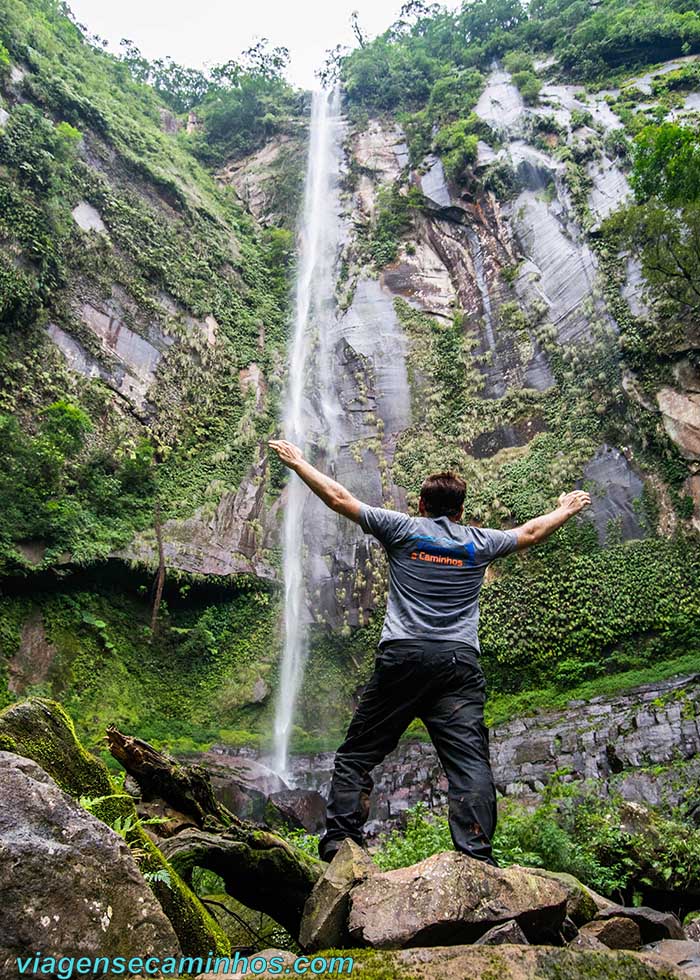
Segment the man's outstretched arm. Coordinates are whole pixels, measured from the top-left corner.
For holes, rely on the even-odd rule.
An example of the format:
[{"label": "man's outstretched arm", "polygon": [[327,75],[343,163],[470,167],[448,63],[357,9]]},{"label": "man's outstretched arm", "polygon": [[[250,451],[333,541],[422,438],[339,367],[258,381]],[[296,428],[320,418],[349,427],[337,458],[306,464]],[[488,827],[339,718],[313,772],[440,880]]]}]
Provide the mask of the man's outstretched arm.
[{"label": "man's outstretched arm", "polygon": [[318,470],[306,461],[301,450],[293,444],[285,440],[269,440],[268,445],[275,451],[282,462],[296,473],[327,506],[336,512],[358,523],[361,502],[340,484]]},{"label": "man's outstretched arm", "polygon": [[558,499],[557,509],[533,519],[514,529],[518,538],[517,550],[521,550],[536,544],[545,539],[565,523],[573,516],[591,503],[591,499],[589,494],[579,489],[569,493],[562,493]]}]

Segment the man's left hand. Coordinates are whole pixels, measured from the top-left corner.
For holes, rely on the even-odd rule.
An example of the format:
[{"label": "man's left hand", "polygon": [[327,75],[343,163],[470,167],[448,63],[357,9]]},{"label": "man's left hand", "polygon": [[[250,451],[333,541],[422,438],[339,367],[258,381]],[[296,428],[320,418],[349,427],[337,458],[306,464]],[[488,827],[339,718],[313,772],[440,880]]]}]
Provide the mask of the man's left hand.
[{"label": "man's left hand", "polygon": [[268,446],[276,452],[283,464],[293,469],[304,460],[303,451],[289,441],[272,439],[268,441]]}]

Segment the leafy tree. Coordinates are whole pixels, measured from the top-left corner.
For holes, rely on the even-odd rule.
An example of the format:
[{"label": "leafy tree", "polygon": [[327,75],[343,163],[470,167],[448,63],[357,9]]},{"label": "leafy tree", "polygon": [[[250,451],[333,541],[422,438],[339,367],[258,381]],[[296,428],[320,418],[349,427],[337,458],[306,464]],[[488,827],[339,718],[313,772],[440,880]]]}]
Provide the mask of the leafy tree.
[{"label": "leafy tree", "polygon": [[641,348],[646,348],[648,353],[668,354],[683,346],[685,335],[694,333],[700,309],[700,138],[694,130],[671,123],[645,127],[633,143],[633,163],[630,181],[637,201],[611,217],[605,225],[608,232],[619,237],[620,243],[640,261],[643,273],[655,300],[656,323],[654,332],[641,338]]},{"label": "leafy tree", "polygon": [[664,121],[660,126],[645,127],[635,139],[633,150],[633,167],[630,182],[638,201],[643,202],[656,196],[670,205],[684,204],[696,201],[700,195],[700,136],[696,129]]}]

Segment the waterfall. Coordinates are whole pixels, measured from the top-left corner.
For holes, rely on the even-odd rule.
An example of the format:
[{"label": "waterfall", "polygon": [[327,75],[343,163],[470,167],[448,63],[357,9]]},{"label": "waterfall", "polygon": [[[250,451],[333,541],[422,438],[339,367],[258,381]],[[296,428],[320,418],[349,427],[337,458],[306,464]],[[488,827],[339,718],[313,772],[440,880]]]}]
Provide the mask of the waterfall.
[{"label": "waterfall", "polygon": [[[326,447],[334,445],[339,411],[329,384],[330,358],[327,340],[335,319],[335,272],[340,236],[338,185],[341,151],[340,93],[337,87],[332,91],[320,91],[313,94],[303,206],[298,237],[299,260],[295,294],[294,321],[288,360],[288,379],[283,414],[284,437],[307,451],[310,432],[324,433]],[[274,768],[279,775],[287,775],[289,742],[297,697],[302,681],[308,646],[307,629],[308,615],[305,584],[304,511],[309,490],[295,474],[290,475],[283,527],[284,637],[274,729]]]}]

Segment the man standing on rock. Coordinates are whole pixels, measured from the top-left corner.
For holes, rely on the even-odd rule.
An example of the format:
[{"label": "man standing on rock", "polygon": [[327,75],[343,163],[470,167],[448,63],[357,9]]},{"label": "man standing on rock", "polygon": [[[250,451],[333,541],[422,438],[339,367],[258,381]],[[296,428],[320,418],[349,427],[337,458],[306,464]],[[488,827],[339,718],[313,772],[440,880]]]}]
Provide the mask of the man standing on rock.
[{"label": "man standing on rock", "polygon": [[496,530],[460,524],[467,484],[452,472],[432,474],[422,483],[418,517],[365,504],[305,460],[301,450],[286,440],[270,440],[269,444],[285,465],[292,469],[329,508],[355,522],[379,540],[389,555],[389,588],[387,608],[373,673],[364,689],[342,745],[336,752],[327,811],[326,831],[319,843],[320,858],[329,862],[346,836],[363,846],[362,827],[368,816],[370,794],[374,784],[369,772],[395,748],[401,735],[416,716],[424,722],[448,778],[448,818],[454,849],[495,866],[491,844],[497,817],[495,788],[489,758],[488,731],[484,723],[485,679],[478,658],[478,598],[486,569],[493,560],[541,542],[591,502],[589,494],[579,490],[560,495],[557,508],[512,530]]}]

